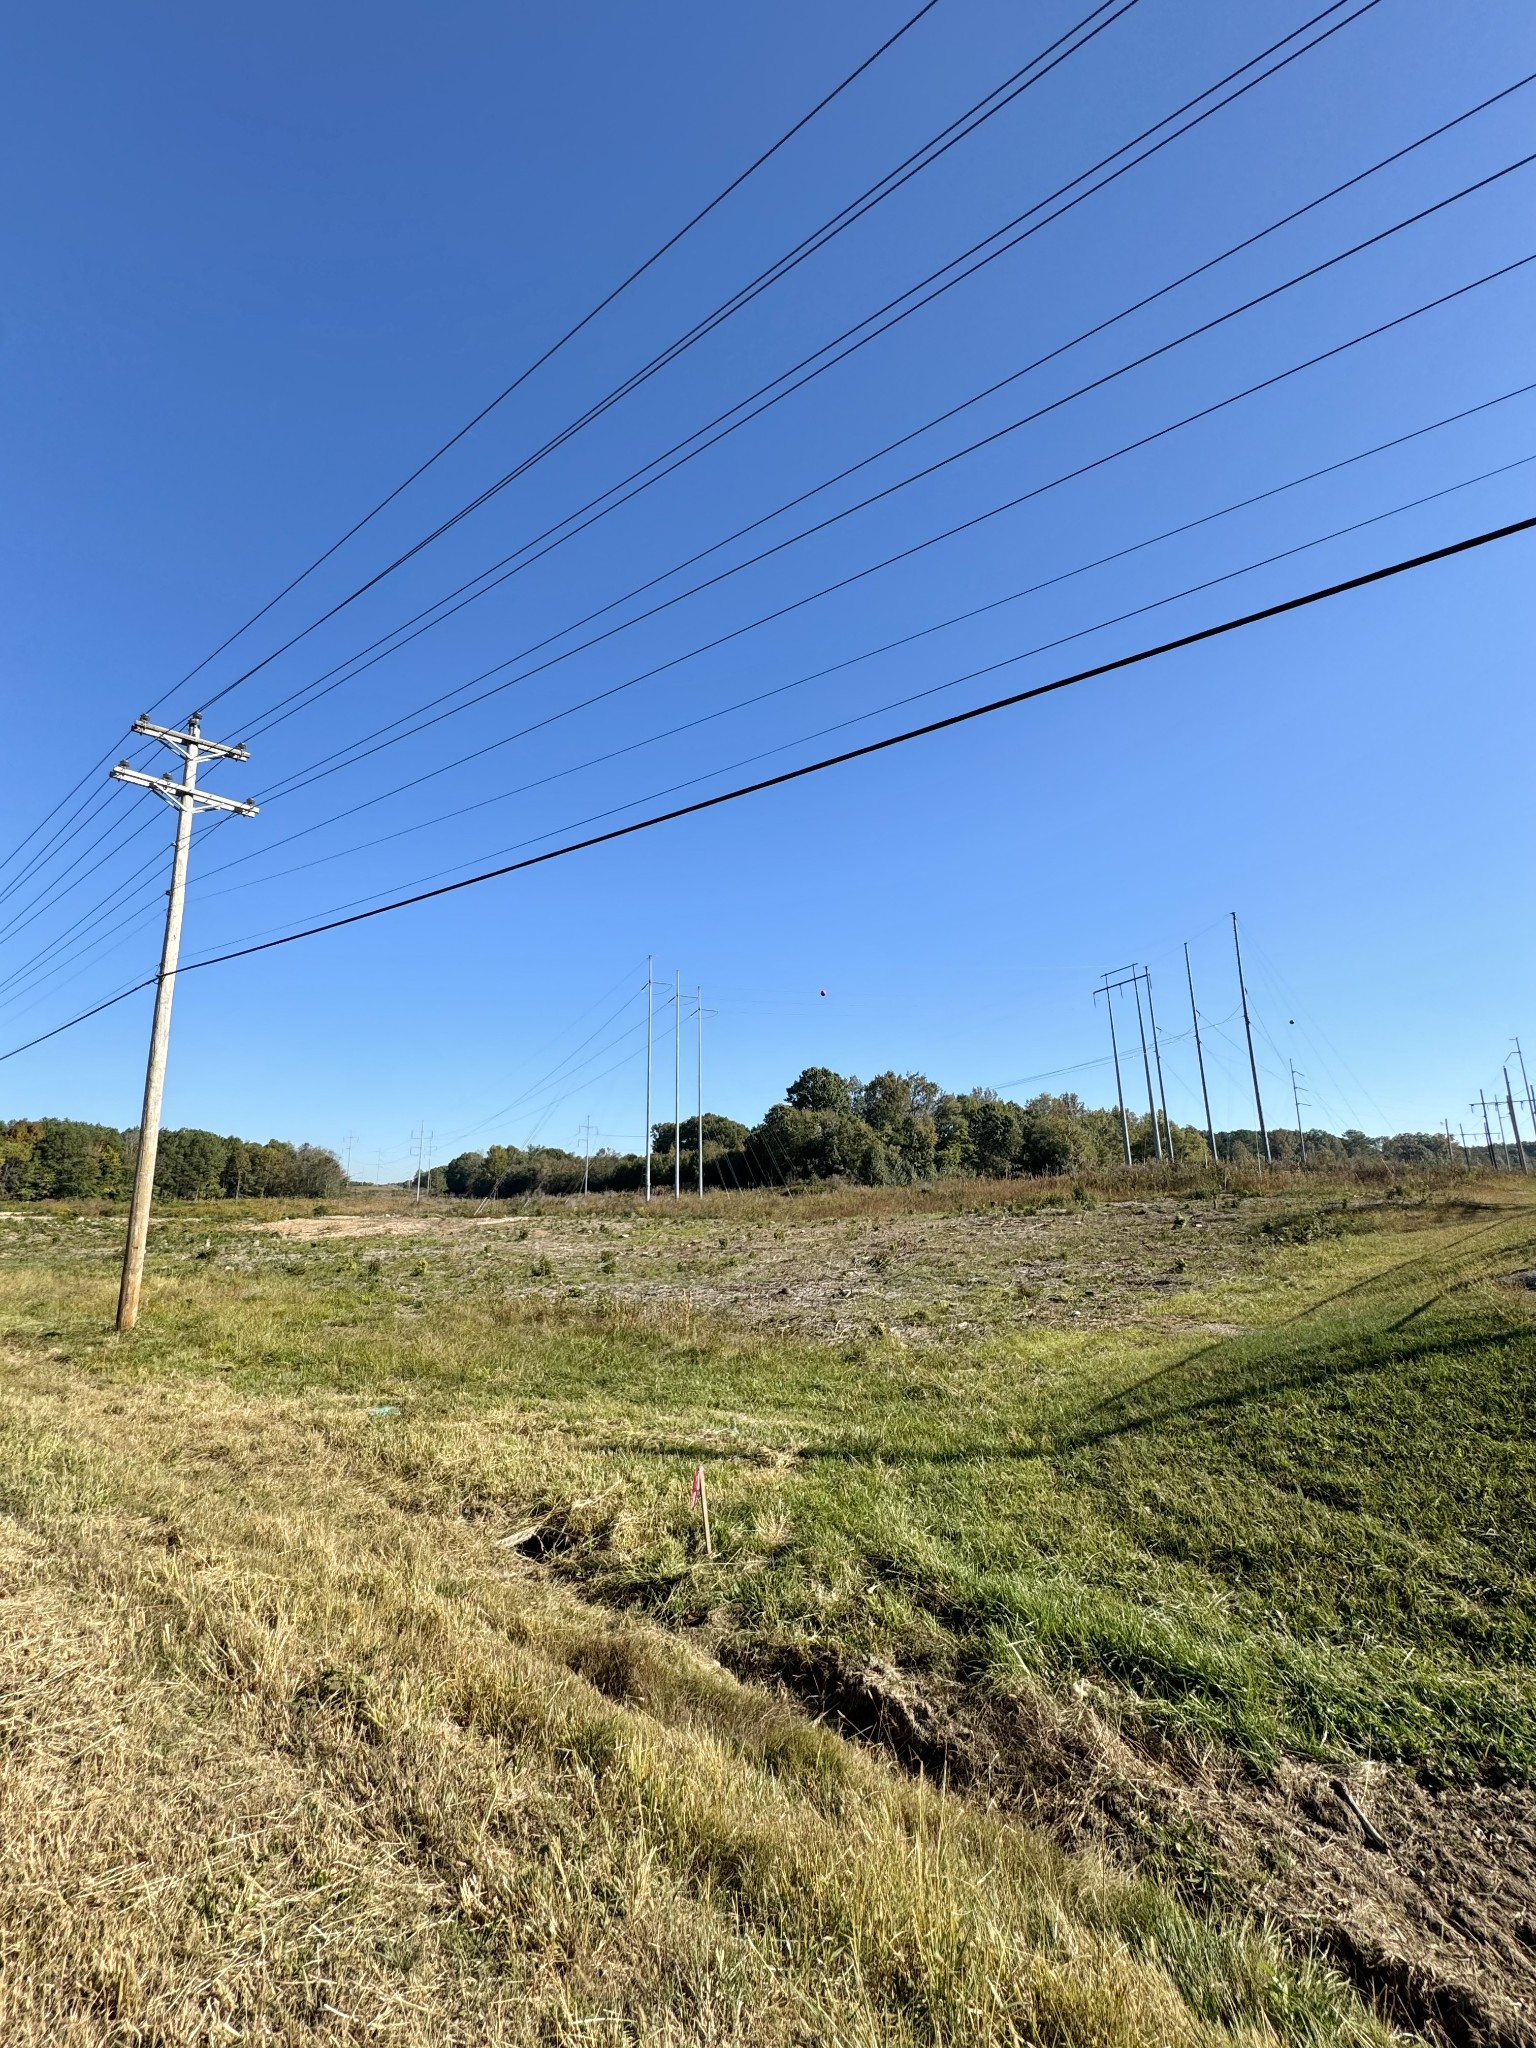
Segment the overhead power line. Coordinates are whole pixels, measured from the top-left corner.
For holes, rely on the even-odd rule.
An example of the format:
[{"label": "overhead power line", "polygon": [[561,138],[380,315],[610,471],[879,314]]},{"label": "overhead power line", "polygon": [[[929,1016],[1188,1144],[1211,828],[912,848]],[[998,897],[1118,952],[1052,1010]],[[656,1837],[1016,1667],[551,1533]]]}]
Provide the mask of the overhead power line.
[{"label": "overhead power line", "polygon": [[[1116,158],[1136,149],[1150,136],[1155,136],[1158,130],[1178,121],[1193,108],[1198,107],[1201,101],[1220,93],[1244,72],[1264,63],[1287,43],[1308,33],[1317,23],[1338,12],[1341,5],[1347,4],[1347,0],[1334,0],[1334,4],[1326,8],[1318,15],[1286,35],[1253,58],[1249,59],[1214,85],[1205,89],[1172,113],[1164,117],[1130,141],[1120,146],[1087,170],[1078,174],[1041,200],[1036,202],[1022,213],[957,257],[951,259],[916,285],[907,288],[895,298],[873,313],[868,315],[828,343],[823,344],[798,363],[743,400],[703,427],[695,430],[693,435],[686,437],[684,443],[677,444],[679,448],[685,446],[687,441],[698,435],[709,434],[713,428],[742,406],[752,406],[763,394],[772,390],[773,385],[787,378],[796,377],[800,371],[815,362],[817,356],[838,348],[861,328],[872,322],[884,321],[883,325],[874,328],[851,346],[842,350],[842,354],[831,357],[808,375],[801,377],[799,383],[790,386],[777,396],[784,397],[791,395],[792,391],[801,388],[825,370],[829,369],[889,329],[953,287],[1026,239],[1031,235],[1078,204],[1151,156],[1170,142],[1177,139],[1246,92],[1317,47],[1342,28],[1350,25],[1375,6],[1380,4],[1380,0],[1365,0],[1354,14],[1322,31],[1308,43],[1303,43],[1273,64],[1267,71],[1262,71],[1227,95],[1226,99],[1219,99],[1189,120],[1182,128],[1176,128],[1144,151],[1100,180],[1098,184],[1090,186],[1057,208],[1055,213],[1037,221],[1033,226],[1007,240],[974,263],[928,293],[928,297],[917,300],[889,319],[884,319],[885,315],[900,305],[902,300],[911,297],[913,293],[922,293],[938,279],[942,278],[945,271],[953,269],[956,264],[964,265],[990,242],[995,241],[998,236],[1006,236],[1023,222],[1072,192],[1073,188],[1094,177],[1106,166],[1113,164]],[[471,513],[526,471],[529,466],[565,442],[571,435],[586,425],[597,414],[595,409],[569,425],[511,471],[496,481],[489,489],[459,511],[448,524],[457,523],[458,519]],[[372,587],[420,550],[421,546],[429,544],[447,530],[446,525],[436,530],[410,551],[391,564],[377,577],[355,591],[338,606],[323,616],[328,618],[363,594],[365,590]],[[267,663],[303,638],[314,627],[306,627],[304,631],[277,649],[259,666],[265,667]],[[469,586],[465,585],[425,609],[429,611],[450,602]],[[750,413],[736,424],[746,424],[749,418],[756,417],[769,408],[767,404],[758,406],[756,413]],[[482,572],[480,577],[471,579],[471,583],[481,580],[482,576],[495,574],[497,569],[505,566],[505,562],[494,565],[492,569]],[[523,545],[516,553],[524,552],[526,548],[537,547],[544,536],[539,536]],[[237,678],[230,688],[237,687],[257,671],[253,670]],[[629,389],[634,387],[632,383],[619,388],[617,396],[625,395]],[[609,488],[613,491],[622,491],[629,479]],[[666,462],[671,451],[652,460],[656,462]],[[616,400],[616,396],[610,393],[610,399],[603,401],[603,407]],[[290,702],[291,698],[279,699],[277,708]],[[707,441],[696,453],[704,453],[704,448],[714,444]],[[322,682],[336,672],[332,670],[320,678]],[[423,614],[417,614],[407,625],[415,623]],[[777,403],[778,398],[770,399],[768,404]],[[580,512],[568,516],[579,519]],[[324,623],[322,619],[314,621],[313,625]],[[396,627],[392,632],[402,631],[404,627]],[[362,650],[365,654],[371,651],[371,646]],[[716,440],[724,438],[724,434],[715,436]]]},{"label": "overhead power line", "polygon": [[377,517],[623,295],[914,28],[939,2],[927,0],[901,25],[773,142],[522,370],[483,407],[233,633],[185,674],[173,688],[181,689]]},{"label": "overhead power line", "polygon": [[[1088,186],[1052,212],[1035,219],[1033,224],[921,298],[914,300],[888,320],[882,317],[912,293],[923,291],[953,265],[946,265],[881,308],[752,393],[641,466],[617,484],[610,486],[442,597],[435,600],[271,705],[251,730],[254,738],[325,697],[374,665],[376,660],[386,659],[491,592],[626,505],[773,408],[907,318],[1065,214],[1195,126],[1313,47],[1309,46],[1288,54],[1268,72],[1246,82],[1227,98],[1204,110],[1182,128],[1167,134],[1140,155],[1122,164],[1094,185]],[[790,502],[800,502],[852,474],[1015,381],[1138,312],[1316,209],[1536,82],[1533,72],[1429,131],[1237,243],[1072,338],[999,381],[878,450]],[[996,233],[1003,234],[1056,200],[1080,180],[1073,180]],[[994,238],[988,237],[953,262],[964,262]],[[1342,23],[1326,32],[1331,35],[1346,24]],[[1091,177],[1101,165],[1080,176]],[[883,321],[879,326],[868,326],[869,321]],[[1141,138],[1123,148],[1134,148]]]},{"label": "overhead power line", "polygon": [[[732,803],[975,721],[1019,705],[1214,640],[1536,529],[1536,514],[1376,568],[1113,659],[779,773],[488,870],[296,931],[187,963],[179,972],[188,973],[260,954],[364,922],[543,865]],[[159,977],[150,977],[0,1055],[0,1061],[8,1060],[77,1026],[156,983]]]},{"label": "overhead power line", "polygon": [[[1242,315],[1481,190],[1495,180],[1536,163],[1536,151],[1514,163],[1298,273],[1100,375],[852,503],[801,528],[766,547],[670,595],[481,693],[467,698],[464,693],[639,596],[697,563],[715,549],[707,549],[653,576],[472,677],[364,735],[344,749],[307,768],[294,771],[261,794],[267,803],[335,774],[480,705],[492,697],[616,637],[892,497],[1053,414]],[[1079,475],[1130,450],[1145,446],[1167,434],[1373,338],[1516,269],[1533,260],[1528,255],[1358,335],[1189,416],[1170,427],[1160,429],[1071,474]],[[923,542],[922,548],[969,529],[1040,494],[1048,486],[1039,486]],[[915,546],[885,559],[883,566],[919,551]],[[840,588],[858,578],[848,577],[826,589]],[[464,700],[443,710],[455,696]],[[793,604],[767,616],[781,616]]]},{"label": "overhead power line", "polygon": [[1137,4],[1139,0],[1102,0],[1082,19],[961,116],[744,286],[507,472],[262,659],[203,700],[208,707],[219,701],[466,519],[540,461],[600,417],[887,198],[1085,46]]}]

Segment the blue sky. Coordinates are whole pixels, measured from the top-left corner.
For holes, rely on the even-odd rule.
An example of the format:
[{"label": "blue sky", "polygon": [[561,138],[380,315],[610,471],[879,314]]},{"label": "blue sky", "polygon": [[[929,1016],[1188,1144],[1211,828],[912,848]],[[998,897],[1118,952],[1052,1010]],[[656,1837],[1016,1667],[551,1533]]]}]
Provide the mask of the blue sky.
[{"label": "blue sky", "polygon": [[[209,710],[208,731],[253,747],[215,786],[263,801],[259,819],[198,827],[186,960],[546,845],[674,786],[701,794],[1529,513],[1536,496],[1535,368],[1536,265],[1514,271],[1122,457],[1113,451],[1532,253],[1532,166],[1078,397],[1080,388],[1526,154],[1536,87],[1523,90],[1086,341],[1074,338],[1536,69],[1536,22],[1513,0],[1447,15],[1424,0],[1349,0],[1330,39],[637,499],[268,731],[272,706],[525,543],[1308,20],[1317,6],[1139,0],[1047,78],[474,514]],[[949,1085],[1112,1093],[1097,977],[1132,958],[1152,965],[1175,1117],[1198,1120],[1181,944],[1192,943],[1218,1124],[1251,1121],[1227,912],[1240,911],[1268,1109],[1287,1121],[1288,1061],[1305,1072],[1310,1121],[1380,1130],[1454,1123],[1536,1016],[1529,928],[1533,544],[1523,539],[743,804],[322,939],[184,978],[178,991],[166,1120],[345,1145],[359,1174],[404,1172],[419,1122],[441,1155],[494,1140],[635,1144],[642,1127],[644,962],[705,991],[709,1105],[754,1118],[802,1066],[921,1068]],[[518,9],[442,7],[35,9],[15,25],[5,90],[3,680],[10,751],[4,851],[120,741],[137,711],[190,712],[501,476],[1089,11],[945,0],[689,237],[292,596],[182,688],[178,681],[876,46],[911,10],[880,5]],[[0,909],[0,1036],[13,1045],[153,971],[171,818],[150,798],[94,777],[89,808]],[[0,1066],[0,1112],[136,1120],[148,995]],[[349,748],[498,663],[496,683],[554,664],[352,765]],[[746,557],[1045,406],[1047,414],[754,565]],[[721,540],[1054,350],[1054,359],[736,541]],[[661,997],[656,1114],[671,1113],[671,1014]],[[722,569],[737,572],[633,625],[630,616]],[[921,552],[808,603],[809,594],[930,539]],[[939,533],[1032,490],[1037,495],[945,542]],[[1483,410],[1374,455],[1364,452],[1474,406]],[[952,680],[1037,647],[995,679]]]}]

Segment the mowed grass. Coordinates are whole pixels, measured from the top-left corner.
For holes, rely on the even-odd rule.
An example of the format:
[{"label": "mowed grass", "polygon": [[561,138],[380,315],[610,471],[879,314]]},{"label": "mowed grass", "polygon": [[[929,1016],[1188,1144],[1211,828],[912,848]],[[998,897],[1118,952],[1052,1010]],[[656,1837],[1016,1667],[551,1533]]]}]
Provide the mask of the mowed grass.
[{"label": "mowed grass", "polygon": [[[1077,1544],[1079,1592],[1103,1602],[1130,1535],[1069,1388],[1088,1366],[1057,1346],[1030,1368],[979,1352],[911,1360],[882,1345],[856,1355],[649,1322],[592,1296],[534,1304],[432,1242],[371,1273],[367,1250],[285,1248],[254,1261],[251,1237],[188,1218],[159,1235],[146,1320],[130,1342],[110,1337],[112,1229],[54,1216],[5,1223],[0,1444],[0,2040],[22,2044],[313,2042],[695,2044],[1387,2044],[1338,1977],[1257,1926],[1191,1912],[1154,1885],[1063,1854],[1014,1820],[918,1781],[727,1674],[674,1631],[581,1597],[599,1592],[739,1630],[796,1630],[963,1663],[994,1639],[982,1589],[1006,1581],[1013,1616],[1077,1505],[1103,1532]],[[713,1475],[721,1557],[699,1561],[685,1476],[700,1455]],[[546,1515],[567,1577],[536,1571],[496,1539]]]}]

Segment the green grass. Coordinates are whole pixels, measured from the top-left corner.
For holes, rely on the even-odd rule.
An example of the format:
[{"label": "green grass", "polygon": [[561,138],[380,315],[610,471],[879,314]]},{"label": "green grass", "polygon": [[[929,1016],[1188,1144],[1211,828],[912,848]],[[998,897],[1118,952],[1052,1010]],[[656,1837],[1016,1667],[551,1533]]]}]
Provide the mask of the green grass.
[{"label": "green grass", "polygon": [[[1536,1261],[1536,1208],[1500,1194],[1247,1212],[1223,1274],[1146,1299],[1108,1328],[990,1328],[972,1295],[968,1328],[914,1346],[879,1338],[833,1344],[729,1329],[670,1296],[658,1305],[603,1291],[602,1225],[542,1219],[538,1232],[588,1231],[592,1274],[550,1299],[547,1256],[522,1238],[277,1246],[191,1222],[156,1233],[158,1284],[144,1328],[126,1345],[101,1334],[104,1236],[96,1222],[37,1221],[35,1251],[13,1251],[12,1326],[46,1330],[97,1373],[156,1381],[214,1372],[240,1392],[321,1393],[403,1505],[453,1501],[506,1526],[550,1514],[549,1560],[585,1589],[761,1654],[788,1643],[887,1659],[990,1689],[1085,1680],[1114,1710],[1239,1749],[1262,1767],[1283,1753],[1393,1759],[1432,1779],[1536,1780],[1536,1326],[1531,1297],[1499,1277]],[[622,1245],[621,1279],[658,1256],[696,1272],[712,1222],[651,1215]],[[1135,1273],[1165,1272],[1177,1238],[1166,1215],[1123,1212],[1125,1254]],[[704,1566],[686,1496],[695,1463],[708,1470],[717,1558]],[[782,1208],[763,1225],[756,1256],[796,1217]]]}]

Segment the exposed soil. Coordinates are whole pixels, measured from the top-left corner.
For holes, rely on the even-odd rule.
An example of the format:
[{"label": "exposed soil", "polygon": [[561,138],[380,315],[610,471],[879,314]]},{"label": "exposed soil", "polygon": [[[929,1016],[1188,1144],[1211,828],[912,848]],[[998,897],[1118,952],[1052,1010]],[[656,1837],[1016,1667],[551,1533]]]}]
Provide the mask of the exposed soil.
[{"label": "exposed soil", "polygon": [[[777,1680],[812,1710],[891,1751],[909,1767],[1020,1808],[1070,1849],[1094,1845],[1185,1890],[1263,1911],[1294,1938],[1325,1949],[1389,2021],[1467,2048],[1532,2048],[1536,2041],[1536,1791],[1519,1788],[1425,1788],[1401,1771],[1377,1765],[1358,1768],[1346,1786],[1323,1767],[1287,1761],[1264,1783],[1225,1753],[1195,1755],[1189,1748],[1112,1725],[1081,1686],[1074,1700],[989,1700],[876,1663],[856,1669],[804,1650],[727,1643],[721,1654],[741,1675]],[[1368,1847],[1367,1827],[1387,1846]]]},{"label": "exposed soil", "polygon": [[[1247,1201],[1183,1203],[1167,1198],[1074,1209],[1034,1209],[987,1204],[969,1210],[825,1218],[785,1214],[782,1223],[617,1210],[474,1216],[380,1212],[290,1218],[251,1226],[257,1233],[299,1243],[357,1238],[406,1239],[475,1264],[477,1281],[492,1281],[501,1267],[520,1292],[558,1293],[573,1286],[657,1310],[680,1306],[750,1327],[836,1342],[888,1333],[913,1346],[982,1330],[1037,1327],[1122,1328],[1146,1323],[1203,1334],[1226,1334],[1240,1325],[1178,1318],[1179,1294],[1263,1273],[1274,1246],[1256,1237],[1256,1217],[1269,1212]],[[534,1260],[543,1284],[528,1284]]]}]

